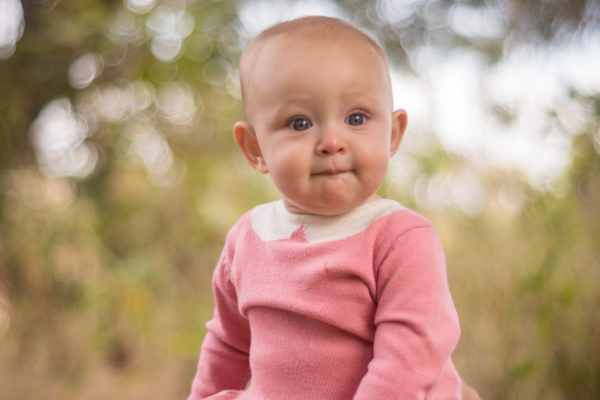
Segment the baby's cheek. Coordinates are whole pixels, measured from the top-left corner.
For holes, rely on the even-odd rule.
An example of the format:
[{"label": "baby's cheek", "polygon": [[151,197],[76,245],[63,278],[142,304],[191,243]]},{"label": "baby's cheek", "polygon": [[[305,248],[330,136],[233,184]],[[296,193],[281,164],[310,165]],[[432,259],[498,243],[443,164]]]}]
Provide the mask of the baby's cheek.
[{"label": "baby's cheek", "polygon": [[278,190],[284,194],[292,194],[293,192],[297,192],[302,185],[303,180],[301,172],[296,164],[295,164],[289,160],[280,160],[280,162],[275,164],[274,168],[270,169],[271,178]]},{"label": "baby's cheek", "polygon": [[366,148],[361,157],[358,157],[357,164],[360,169],[370,174],[378,175],[386,173],[388,168],[389,162],[389,153],[380,147],[376,147],[370,149]]},{"label": "baby's cheek", "polygon": [[382,185],[387,173],[388,168],[389,164],[389,160],[382,153],[377,157],[372,157],[364,161],[362,168],[358,169],[362,171],[361,178],[363,184],[367,186],[376,190]]},{"label": "baby's cheek", "polygon": [[285,154],[277,155],[276,162],[272,164],[274,164],[274,173],[279,180],[288,179],[294,178],[298,173],[299,168],[297,164],[291,156],[285,156]]}]

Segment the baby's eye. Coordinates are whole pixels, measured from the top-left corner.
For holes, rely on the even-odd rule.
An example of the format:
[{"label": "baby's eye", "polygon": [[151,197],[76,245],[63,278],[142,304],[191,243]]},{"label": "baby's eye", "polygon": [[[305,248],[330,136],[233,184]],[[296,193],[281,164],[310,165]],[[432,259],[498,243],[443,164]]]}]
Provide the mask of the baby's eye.
[{"label": "baby's eye", "polygon": [[364,124],[365,120],[365,116],[361,114],[352,114],[348,119],[348,123],[353,126],[358,126]]},{"label": "baby's eye", "polygon": [[291,129],[298,131],[303,131],[309,128],[310,128],[311,124],[310,123],[307,119],[303,118],[297,118],[289,123],[288,126]]}]

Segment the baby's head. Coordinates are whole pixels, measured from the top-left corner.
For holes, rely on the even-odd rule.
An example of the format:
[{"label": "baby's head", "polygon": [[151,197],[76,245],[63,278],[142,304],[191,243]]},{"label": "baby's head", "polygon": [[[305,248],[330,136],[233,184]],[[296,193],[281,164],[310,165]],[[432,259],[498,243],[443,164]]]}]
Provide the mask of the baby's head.
[{"label": "baby's head", "polygon": [[264,31],[252,41],[244,53],[240,65],[240,77],[244,106],[248,122],[237,122],[233,128],[236,141],[250,165],[262,173],[268,173],[281,194],[286,210],[295,213],[330,215],[345,213],[377,197],[375,193],[383,183],[390,159],[398,149],[407,121],[405,110],[394,111],[387,57],[379,45],[365,33],[340,19],[313,16],[280,23]]}]

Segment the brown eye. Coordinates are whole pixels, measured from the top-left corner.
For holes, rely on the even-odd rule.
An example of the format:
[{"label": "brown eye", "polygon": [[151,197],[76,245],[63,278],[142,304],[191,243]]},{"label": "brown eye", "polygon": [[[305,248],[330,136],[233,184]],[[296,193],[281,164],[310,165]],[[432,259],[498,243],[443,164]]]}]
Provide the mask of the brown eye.
[{"label": "brown eye", "polygon": [[290,122],[289,127],[294,130],[299,131],[303,131],[307,129],[311,126],[310,122],[304,118],[299,118]]},{"label": "brown eye", "polygon": [[365,120],[365,118],[363,115],[359,114],[352,114],[348,119],[348,123],[353,126],[358,126],[364,124]]}]

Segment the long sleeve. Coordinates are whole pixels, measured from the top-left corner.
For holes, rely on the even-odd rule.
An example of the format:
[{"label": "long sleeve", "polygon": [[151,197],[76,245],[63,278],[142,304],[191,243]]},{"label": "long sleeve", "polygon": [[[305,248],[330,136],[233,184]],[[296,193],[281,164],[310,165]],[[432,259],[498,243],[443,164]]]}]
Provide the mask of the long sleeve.
[{"label": "long sleeve", "polygon": [[[376,271],[377,303],[375,318],[374,356],[368,366],[368,371],[362,380],[353,400],[391,399],[420,400],[429,398],[431,391],[444,374],[445,367],[453,368],[450,356],[456,345],[460,334],[458,319],[450,294],[446,276],[445,261],[442,246],[433,225],[413,227],[394,239],[388,252]],[[460,398],[460,393],[452,391],[452,393],[435,393],[436,400],[455,400]]]},{"label": "long sleeve", "polygon": [[192,384],[192,391],[187,400],[200,400],[223,390],[232,389],[239,390],[245,387],[250,377],[249,359],[250,333],[248,321],[239,311],[237,294],[231,280],[229,267],[232,250],[226,245],[222,253],[214,273],[212,282],[215,301],[214,317],[206,325],[208,331],[201,349],[197,372]]}]

